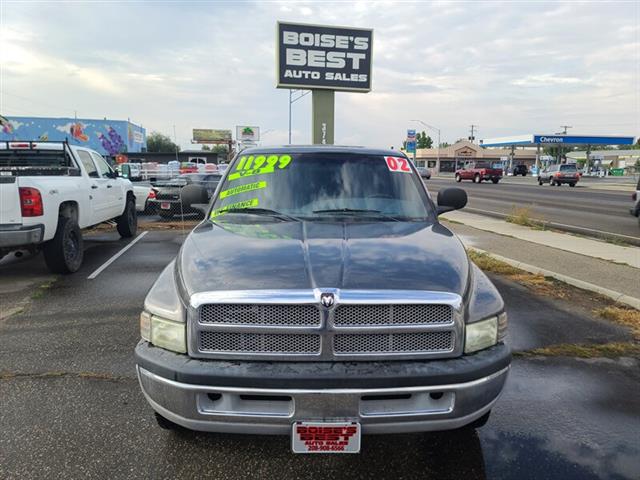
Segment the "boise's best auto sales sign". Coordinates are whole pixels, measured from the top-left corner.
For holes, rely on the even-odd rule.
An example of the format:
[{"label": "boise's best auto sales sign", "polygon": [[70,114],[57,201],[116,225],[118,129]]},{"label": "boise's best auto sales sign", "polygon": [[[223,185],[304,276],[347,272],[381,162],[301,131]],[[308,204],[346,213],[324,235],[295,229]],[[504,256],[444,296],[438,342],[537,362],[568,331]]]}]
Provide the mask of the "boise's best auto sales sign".
[{"label": "boise's best auto sales sign", "polygon": [[277,30],[278,40],[277,64],[278,88],[302,88],[311,89],[315,88],[366,92],[371,90],[372,52],[373,30],[364,29],[285,23],[278,22]]}]

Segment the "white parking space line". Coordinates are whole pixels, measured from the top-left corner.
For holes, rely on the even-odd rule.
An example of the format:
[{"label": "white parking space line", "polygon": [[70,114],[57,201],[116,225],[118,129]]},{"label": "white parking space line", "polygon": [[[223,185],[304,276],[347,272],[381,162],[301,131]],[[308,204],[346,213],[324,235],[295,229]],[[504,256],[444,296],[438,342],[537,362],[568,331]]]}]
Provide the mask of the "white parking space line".
[{"label": "white parking space line", "polygon": [[102,265],[87,277],[87,279],[94,279],[103,271],[129,249],[137,242],[148,233],[148,231],[144,231],[122,249],[114,255]]}]

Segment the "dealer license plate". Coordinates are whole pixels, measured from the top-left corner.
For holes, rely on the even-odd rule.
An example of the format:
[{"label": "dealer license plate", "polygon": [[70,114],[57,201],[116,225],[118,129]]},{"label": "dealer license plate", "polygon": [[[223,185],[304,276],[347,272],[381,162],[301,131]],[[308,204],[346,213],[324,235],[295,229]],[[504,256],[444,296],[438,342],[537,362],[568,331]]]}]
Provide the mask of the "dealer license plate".
[{"label": "dealer license plate", "polygon": [[329,423],[321,422],[294,422],[292,429],[292,449],[294,453],[359,453],[361,442],[361,427],[359,423],[355,422],[333,422]]},{"label": "dealer license plate", "polygon": [[172,207],[171,206],[169,202],[162,202],[160,206],[162,207],[160,208],[164,210],[168,210]]}]

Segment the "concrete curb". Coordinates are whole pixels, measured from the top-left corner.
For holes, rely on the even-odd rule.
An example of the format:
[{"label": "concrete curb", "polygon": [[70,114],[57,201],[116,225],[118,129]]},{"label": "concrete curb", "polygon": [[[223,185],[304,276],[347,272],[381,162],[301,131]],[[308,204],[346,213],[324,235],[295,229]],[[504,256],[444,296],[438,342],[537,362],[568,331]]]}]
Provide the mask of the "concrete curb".
[{"label": "concrete curb", "polygon": [[474,247],[467,247],[469,250],[473,250],[479,253],[488,255],[497,260],[505,263],[522,270],[535,274],[540,274],[547,277],[551,277],[578,288],[594,292],[610,298],[616,302],[629,306],[640,311],[640,299],[633,297],[587,282],[555,272],[531,265],[511,259]]}]

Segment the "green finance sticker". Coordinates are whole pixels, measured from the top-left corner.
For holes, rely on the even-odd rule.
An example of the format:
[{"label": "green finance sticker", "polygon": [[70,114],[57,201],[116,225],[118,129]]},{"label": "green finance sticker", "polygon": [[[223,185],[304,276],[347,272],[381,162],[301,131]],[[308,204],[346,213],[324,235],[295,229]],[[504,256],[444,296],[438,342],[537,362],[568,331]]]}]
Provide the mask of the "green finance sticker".
[{"label": "green finance sticker", "polygon": [[264,181],[255,182],[231,188],[221,192],[220,195],[220,200],[231,196],[256,190],[266,188],[268,182]]},{"label": "green finance sticker", "polygon": [[252,155],[248,156],[242,156],[238,162],[235,171],[228,176],[228,180],[231,181],[246,177],[263,174],[273,173],[277,169],[284,169],[290,164],[292,159],[290,155],[268,155],[270,156],[260,155],[255,156]]},{"label": "green finance sticker", "polygon": [[212,211],[209,217],[212,219],[224,214],[229,210],[254,207],[258,206],[259,202],[260,201],[256,198],[248,200],[234,203],[233,203]]}]

